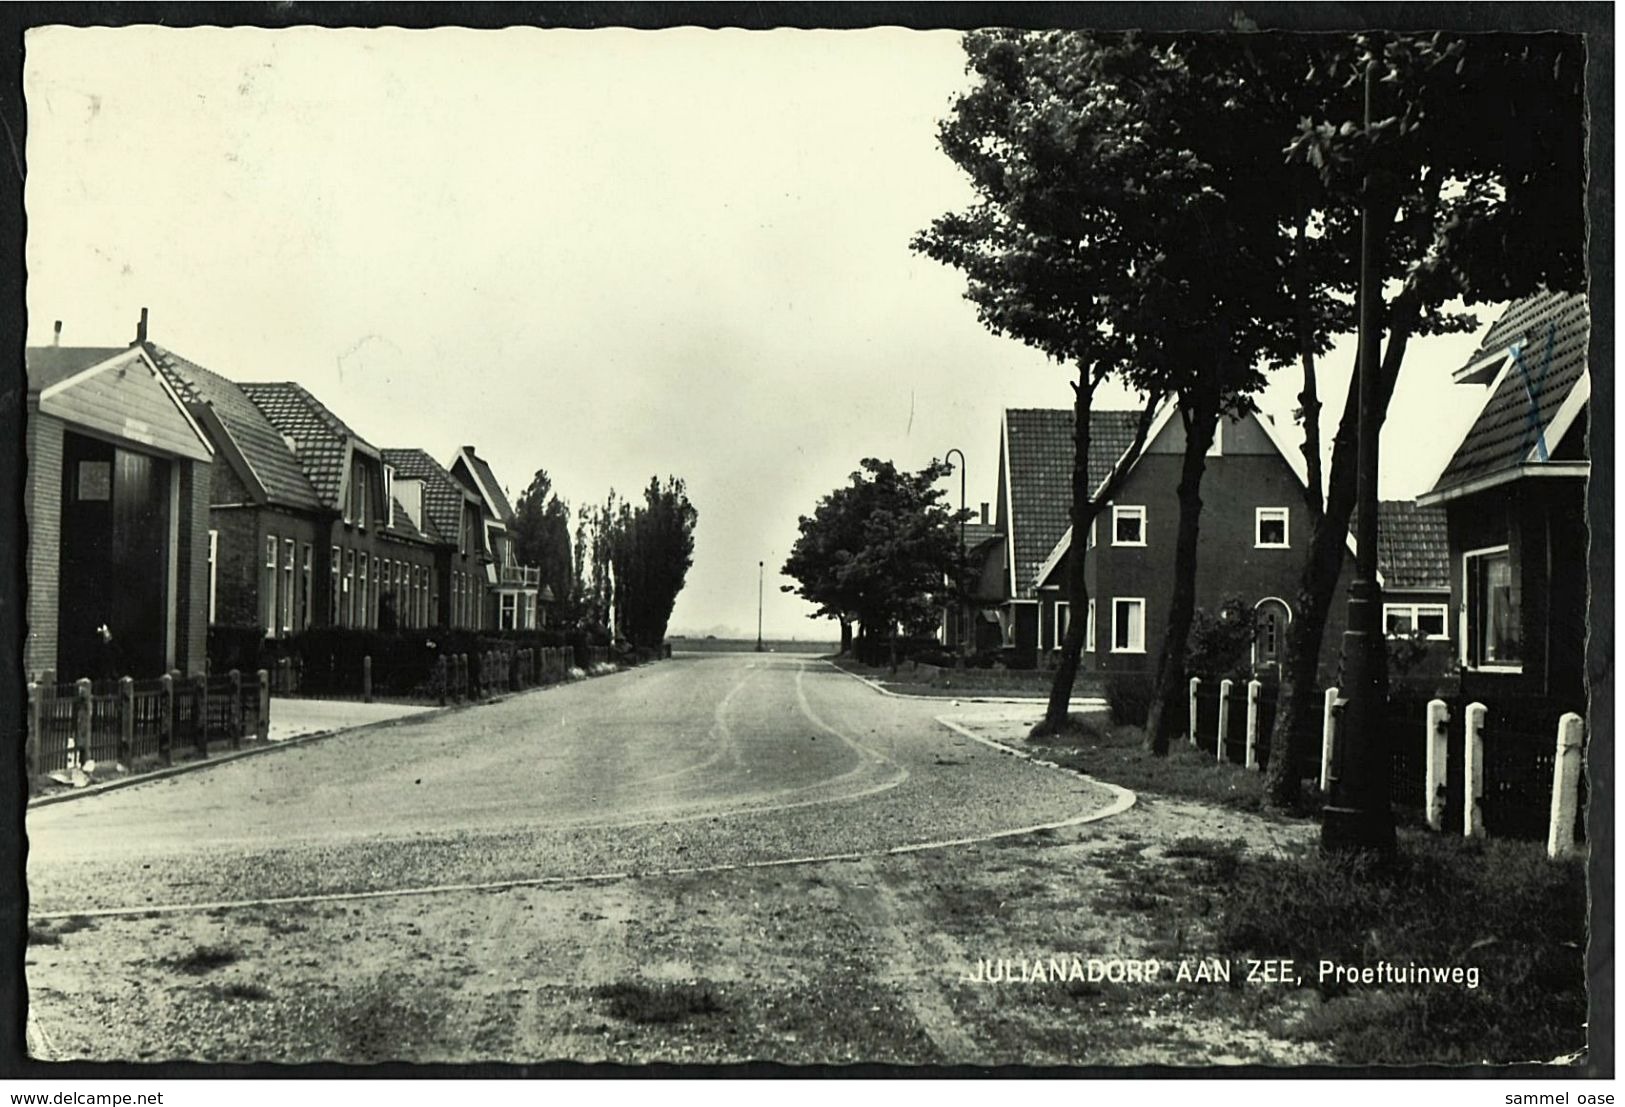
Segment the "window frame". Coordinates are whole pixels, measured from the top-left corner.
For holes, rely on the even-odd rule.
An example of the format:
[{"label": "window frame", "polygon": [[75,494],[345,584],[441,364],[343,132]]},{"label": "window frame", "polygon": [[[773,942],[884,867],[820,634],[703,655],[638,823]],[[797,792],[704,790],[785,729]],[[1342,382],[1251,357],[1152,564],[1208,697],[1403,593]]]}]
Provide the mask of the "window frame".
[{"label": "window frame", "polygon": [[[1122,505],[1112,504],[1112,547],[1145,548],[1148,544],[1148,511],[1144,505]],[[1138,541],[1127,541],[1121,540],[1118,528],[1120,519],[1137,518],[1140,525]]]},{"label": "window frame", "polygon": [[1060,650],[1063,646],[1070,619],[1070,600],[1058,600],[1053,603],[1052,619],[1053,649]]},{"label": "window frame", "polygon": [[[1471,658],[1474,646],[1473,625],[1474,592],[1472,586],[1472,561],[1501,555],[1506,558],[1513,590],[1517,590],[1518,584],[1509,544],[1500,545],[1467,550],[1462,555],[1463,578],[1462,601],[1459,617],[1460,643],[1459,656],[1462,667],[1477,672],[1518,674],[1523,672],[1523,661],[1476,662]],[[1520,654],[1523,647],[1521,622],[1517,627]],[[1518,608],[1521,614],[1521,600]]]},{"label": "window frame", "polygon": [[[1290,507],[1268,507],[1260,506],[1255,508],[1254,549],[1290,549]],[[1278,543],[1263,541],[1262,525],[1267,521],[1274,521],[1277,514],[1282,525],[1282,541]]]},{"label": "window frame", "polygon": [[1400,635],[1388,630],[1388,619],[1391,611],[1409,614],[1413,634],[1419,626],[1419,620],[1423,610],[1438,614],[1443,631],[1438,634],[1425,634],[1425,641],[1446,641],[1450,640],[1449,627],[1449,604],[1441,602],[1383,602],[1383,624],[1385,636],[1389,638],[1409,637],[1409,635]]},{"label": "window frame", "polygon": [[[1111,652],[1115,654],[1145,654],[1146,608],[1145,597],[1113,597],[1112,603],[1113,623],[1111,634]],[[1117,614],[1119,607],[1127,605],[1137,606],[1139,612],[1138,627],[1138,645],[1132,644],[1132,635],[1130,645],[1119,646],[1116,633],[1118,625]]]},{"label": "window frame", "polygon": [[219,533],[217,529],[209,529],[207,562],[208,568],[208,598],[207,617],[210,624],[216,623],[217,601],[218,553],[218,539]]},{"label": "window frame", "polygon": [[307,629],[312,625],[313,609],[312,591],[314,578],[313,571],[313,545],[307,542],[302,544],[302,581],[303,585],[302,600],[300,607],[300,629]]},{"label": "window frame", "polygon": [[262,575],[261,618],[261,625],[265,627],[267,637],[277,637],[278,615],[277,595],[278,537],[274,534],[267,533],[265,541],[265,556],[264,571]]},{"label": "window frame", "polygon": [[341,596],[342,548],[334,544],[330,548],[330,564],[329,581],[330,593],[329,614],[330,626],[340,626]]},{"label": "window frame", "polygon": [[1096,645],[1096,600],[1093,596],[1088,601],[1086,620],[1085,652],[1095,653]]},{"label": "window frame", "polygon": [[282,541],[282,593],[280,597],[280,621],[283,634],[291,634],[294,630],[295,593],[294,582],[296,543],[294,537],[284,537]]},{"label": "window frame", "polygon": [[356,551],[352,548],[347,548],[344,552],[344,570],[342,587],[345,596],[342,613],[344,619],[343,626],[355,628],[355,563]]}]

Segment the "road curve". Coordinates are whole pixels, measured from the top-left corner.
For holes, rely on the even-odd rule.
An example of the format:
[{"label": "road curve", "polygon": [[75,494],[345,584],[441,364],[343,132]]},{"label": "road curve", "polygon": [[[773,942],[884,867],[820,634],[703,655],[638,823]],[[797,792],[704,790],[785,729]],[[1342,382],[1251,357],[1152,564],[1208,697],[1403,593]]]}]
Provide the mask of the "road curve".
[{"label": "road curve", "polygon": [[904,846],[977,837],[1076,818],[1111,803],[1113,793],[1079,778],[1001,754],[933,721],[944,704],[886,698],[816,659],[792,655],[691,654],[604,679],[541,690],[494,703],[421,718],[28,812],[30,912],[36,915],[213,903],[752,864],[807,857],[876,853]]}]

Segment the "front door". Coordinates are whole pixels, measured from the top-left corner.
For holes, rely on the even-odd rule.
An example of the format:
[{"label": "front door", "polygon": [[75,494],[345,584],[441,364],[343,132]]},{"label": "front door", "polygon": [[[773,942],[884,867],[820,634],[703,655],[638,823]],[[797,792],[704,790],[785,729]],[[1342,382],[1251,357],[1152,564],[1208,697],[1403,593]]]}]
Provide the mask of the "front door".
[{"label": "front door", "polygon": [[1254,646],[1254,661],[1255,669],[1268,671],[1279,677],[1284,654],[1286,627],[1292,615],[1285,602],[1271,598],[1262,601],[1257,605],[1256,632]]}]

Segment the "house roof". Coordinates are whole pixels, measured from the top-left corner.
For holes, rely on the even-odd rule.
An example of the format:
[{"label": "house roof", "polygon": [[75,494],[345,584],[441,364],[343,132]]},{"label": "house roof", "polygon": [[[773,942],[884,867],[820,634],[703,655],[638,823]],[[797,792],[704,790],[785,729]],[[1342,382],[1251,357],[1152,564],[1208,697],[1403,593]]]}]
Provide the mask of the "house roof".
[{"label": "house roof", "polygon": [[[1074,416],[1070,409],[1008,409],[1005,414],[1007,477],[1015,578],[1018,598],[1033,595],[1036,572],[1070,525]],[[1097,487],[1131,444],[1140,415],[1139,411],[1099,410],[1091,412],[1089,472]]]},{"label": "house roof", "polygon": [[963,526],[963,536],[964,550],[973,550],[999,536],[997,529],[993,524],[977,522],[965,522]]},{"label": "house roof", "polygon": [[1513,303],[1488,331],[1478,351],[1455,376],[1461,381],[1481,381],[1494,374],[1485,404],[1436,483],[1430,496],[1512,478],[1549,462],[1562,437],[1588,399],[1587,350],[1590,329],[1588,301],[1583,293],[1541,293]]},{"label": "house roof", "polygon": [[351,444],[359,445],[368,452],[377,451],[302,386],[294,382],[242,383],[240,389],[263,413],[276,430],[294,439],[294,451],[307,478],[324,504],[335,510],[340,509],[346,474],[346,462]]},{"label": "house roof", "polygon": [[1379,506],[1378,568],[1387,590],[1449,590],[1449,556],[1445,509],[1437,506],[1423,506],[1413,501],[1382,501]]},{"label": "house roof", "polygon": [[478,504],[478,497],[457,480],[425,451],[415,448],[387,448],[382,451],[383,459],[395,469],[398,476],[423,481],[424,512],[428,524],[442,537],[449,541],[456,539],[461,529],[461,514],[465,504],[472,502]]},{"label": "house roof", "polygon": [[503,491],[501,484],[487,462],[478,456],[473,446],[463,446],[457,458],[467,466],[475,478],[480,493],[485,499],[492,514],[505,525],[513,523],[515,514]]},{"label": "house roof", "polygon": [[25,348],[25,362],[28,390],[37,393],[84,371],[129,351],[130,347],[76,347],[43,346]]},{"label": "house roof", "polygon": [[285,506],[307,510],[320,510],[323,504],[300,466],[299,460],[283,435],[237,384],[157,344],[149,342],[144,345],[151,359],[185,403],[192,405],[206,405],[216,417],[219,426],[211,426],[211,433],[225,435],[231,440],[226,444],[228,456],[233,450],[270,501]]}]

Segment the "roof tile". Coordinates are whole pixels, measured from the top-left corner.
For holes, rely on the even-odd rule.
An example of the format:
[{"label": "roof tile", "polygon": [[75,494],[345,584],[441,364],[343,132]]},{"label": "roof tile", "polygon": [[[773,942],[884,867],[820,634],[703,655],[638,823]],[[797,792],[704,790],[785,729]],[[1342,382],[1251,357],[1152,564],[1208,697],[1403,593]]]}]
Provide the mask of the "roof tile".
[{"label": "roof tile", "polygon": [[1447,590],[1449,586],[1449,555],[1445,508],[1441,506],[1424,507],[1413,501],[1382,501],[1379,506],[1378,568],[1386,590]]}]

